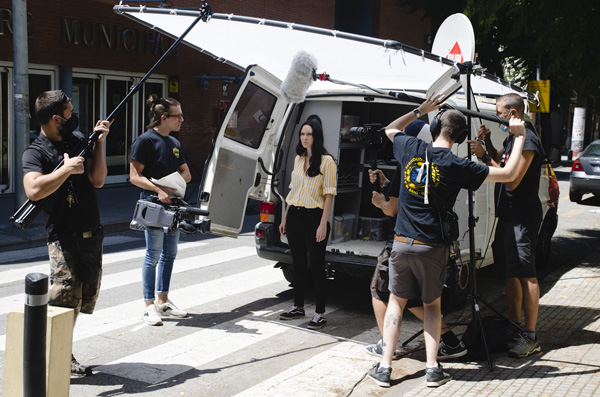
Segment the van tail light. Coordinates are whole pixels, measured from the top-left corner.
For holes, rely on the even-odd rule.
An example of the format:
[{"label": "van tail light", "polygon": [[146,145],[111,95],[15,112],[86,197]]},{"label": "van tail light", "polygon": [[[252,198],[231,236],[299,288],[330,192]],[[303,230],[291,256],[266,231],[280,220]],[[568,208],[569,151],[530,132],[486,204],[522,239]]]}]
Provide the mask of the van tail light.
[{"label": "van tail light", "polygon": [[578,159],[574,161],[572,165],[572,171],[584,171],[583,166],[582,168],[581,161]]},{"label": "van tail light", "polygon": [[262,202],[260,205],[260,221],[263,222],[274,223],[275,219],[275,205],[274,203],[266,202]]}]

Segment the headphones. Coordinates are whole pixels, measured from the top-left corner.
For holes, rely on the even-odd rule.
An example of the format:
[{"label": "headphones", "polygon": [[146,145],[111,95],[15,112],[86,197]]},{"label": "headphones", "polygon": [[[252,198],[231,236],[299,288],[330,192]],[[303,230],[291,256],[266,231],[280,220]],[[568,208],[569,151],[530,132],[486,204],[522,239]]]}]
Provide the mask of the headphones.
[{"label": "headphones", "polygon": [[[434,142],[441,132],[442,126],[441,115],[448,109],[442,109],[435,115],[430,125],[430,131]],[[464,142],[468,134],[467,128],[465,128],[463,132],[455,139],[455,143],[460,144]]]}]

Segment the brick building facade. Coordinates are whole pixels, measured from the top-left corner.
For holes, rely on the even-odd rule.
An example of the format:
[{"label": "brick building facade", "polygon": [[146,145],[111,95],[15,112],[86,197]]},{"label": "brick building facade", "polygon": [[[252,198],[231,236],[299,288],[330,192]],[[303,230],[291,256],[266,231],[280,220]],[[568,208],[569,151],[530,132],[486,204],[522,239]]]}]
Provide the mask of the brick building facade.
[{"label": "brick building facade", "polygon": [[[80,117],[80,130],[89,132],[97,119],[107,116],[125,96],[128,91],[156,62],[173,41],[112,11],[117,2],[108,0],[62,1],[28,0],[27,4],[28,18],[28,47],[30,82],[29,100],[31,105],[42,91],[59,88],[71,94]],[[144,97],[153,92],[179,99],[186,119],[178,135],[190,166],[194,182],[199,182],[204,163],[225,106],[235,93],[236,83],[225,86],[219,76],[241,76],[244,72],[218,62],[182,44],[157,69],[142,89]],[[399,41],[418,48],[430,49],[428,42],[431,32],[430,20],[408,13],[398,0],[345,0],[270,1],[264,0],[224,0],[209,2],[214,12],[265,18],[346,31]],[[0,197],[14,194],[13,157],[22,155],[11,150],[14,131],[12,124],[13,45],[11,0],[0,0],[0,92],[2,104],[0,114],[2,171],[0,175]],[[127,184],[129,151],[133,140],[145,130],[147,111],[140,96],[136,96],[116,118],[107,142],[107,157],[109,165],[108,185]],[[200,0],[173,0],[166,2],[175,8],[198,7]],[[32,118],[29,138],[34,139],[40,128]],[[200,85],[202,75],[209,76],[204,87]],[[159,4],[147,3],[150,8]],[[138,6],[144,2],[129,5]]]}]

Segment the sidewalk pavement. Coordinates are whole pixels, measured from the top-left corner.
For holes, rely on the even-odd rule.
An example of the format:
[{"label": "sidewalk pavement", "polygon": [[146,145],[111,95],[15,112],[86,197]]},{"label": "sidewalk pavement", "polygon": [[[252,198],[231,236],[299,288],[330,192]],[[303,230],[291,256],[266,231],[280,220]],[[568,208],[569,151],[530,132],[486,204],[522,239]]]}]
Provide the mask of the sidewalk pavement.
[{"label": "sidewalk pavement", "polygon": [[[540,282],[541,294],[537,331],[542,351],[526,358],[517,359],[508,357],[506,353],[495,353],[490,356],[495,370],[489,371],[487,359],[469,362],[454,361],[442,363],[444,370],[454,376],[451,381],[437,388],[428,388],[425,382],[424,369],[425,355],[423,350],[411,354],[393,363],[392,384],[390,389],[379,388],[368,376],[352,391],[351,396],[383,396],[390,397],[409,396],[600,396],[600,249],[596,249],[576,263],[568,263],[553,271]],[[506,313],[506,296],[501,296],[489,305],[502,313]],[[481,317],[487,317],[495,314],[481,303]],[[401,338],[407,337],[401,330]]]},{"label": "sidewalk pavement", "polygon": [[[127,230],[131,221],[136,202],[139,197],[140,189],[129,184],[120,186],[106,187],[96,190],[101,220],[106,233],[110,233]],[[12,198],[8,199],[0,199],[0,248],[11,247],[34,242],[42,242],[46,240],[47,236],[44,224],[44,218],[42,213],[39,214],[31,225],[26,230],[18,230],[9,219],[15,211],[13,204]]]}]

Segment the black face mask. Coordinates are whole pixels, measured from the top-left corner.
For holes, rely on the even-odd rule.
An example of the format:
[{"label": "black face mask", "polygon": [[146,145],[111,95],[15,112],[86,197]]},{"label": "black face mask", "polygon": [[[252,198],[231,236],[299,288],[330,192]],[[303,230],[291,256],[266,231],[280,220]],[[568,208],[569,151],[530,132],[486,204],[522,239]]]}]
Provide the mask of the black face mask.
[{"label": "black face mask", "polygon": [[76,113],[72,113],[71,117],[62,124],[62,129],[60,130],[60,134],[63,138],[72,134],[72,132],[76,130],[78,126],[79,121],[78,116]]}]

